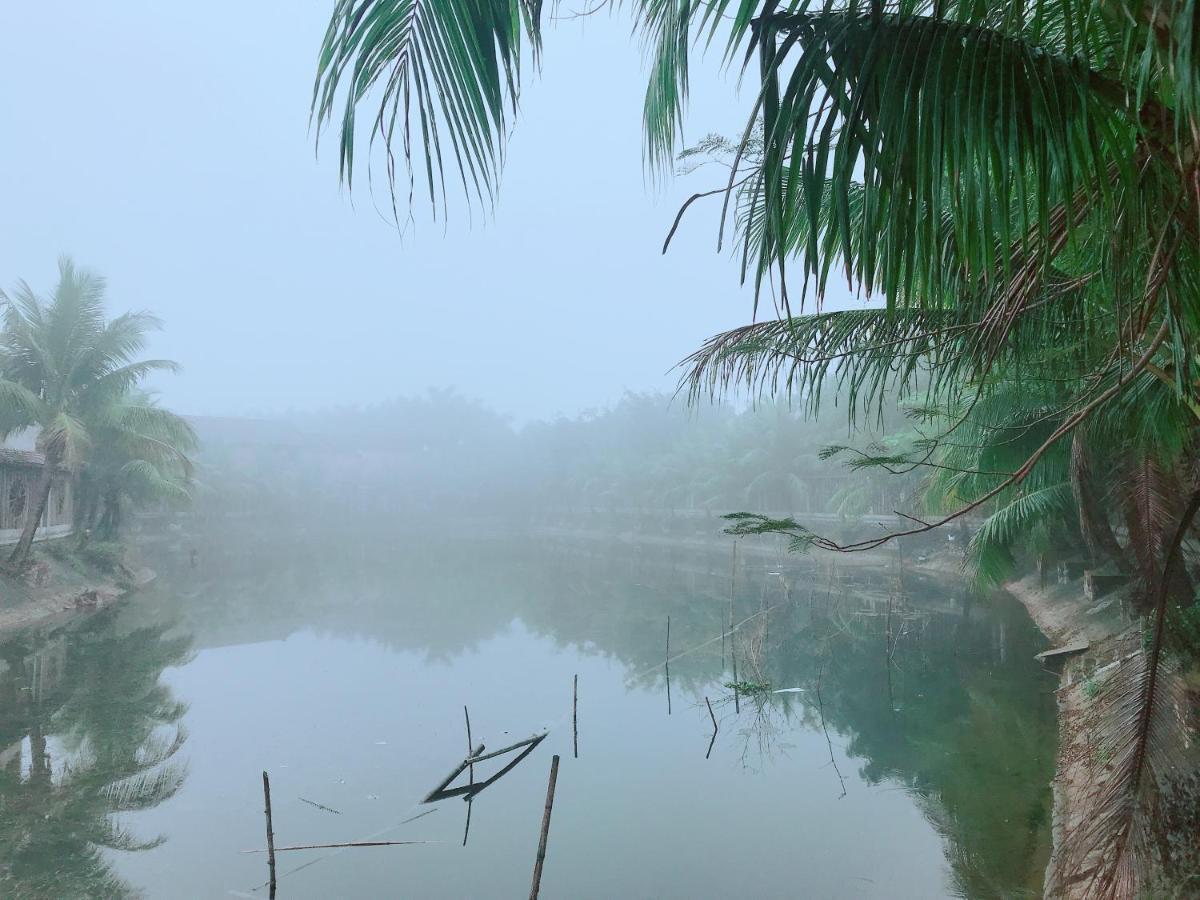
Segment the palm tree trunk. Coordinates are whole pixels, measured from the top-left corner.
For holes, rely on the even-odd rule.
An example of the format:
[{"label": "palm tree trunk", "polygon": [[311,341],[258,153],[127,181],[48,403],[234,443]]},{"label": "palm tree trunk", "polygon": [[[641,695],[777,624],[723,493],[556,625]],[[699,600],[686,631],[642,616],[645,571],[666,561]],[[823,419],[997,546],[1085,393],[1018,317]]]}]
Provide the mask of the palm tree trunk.
[{"label": "palm tree trunk", "polygon": [[8,566],[18,568],[24,564],[28,557],[35,535],[47,506],[53,480],[54,471],[57,466],[57,456],[47,452],[32,504],[26,511],[26,519],[20,539],[8,559]]},{"label": "palm tree trunk", "polygon": [[1099,565],[1107,559],[1112,561],[1120,572],[1127,573],[1131,568],[1124,552],[1113,532],[1102,504],[1097,496],[1093,476],[1091,455],[1084,439],[1077,431],[1072,440],[1070,462],[1070,480],[1078,511],[1080,530],[1094,565]]}]

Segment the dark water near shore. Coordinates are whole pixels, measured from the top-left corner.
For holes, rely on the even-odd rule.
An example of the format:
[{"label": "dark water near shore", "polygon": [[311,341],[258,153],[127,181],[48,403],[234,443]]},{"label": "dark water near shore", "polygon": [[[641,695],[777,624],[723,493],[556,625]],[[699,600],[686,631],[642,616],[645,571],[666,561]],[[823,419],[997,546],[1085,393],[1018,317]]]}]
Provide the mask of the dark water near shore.
[{"label": "dark water near shore", "polygon": [[[962,586],[887,569],[870,570],[743,552],[733,579],[734,639],[721,639],[730,614],[731,555],[593,542],[465,541],[434,543],[374,540],[337,544],[176,541],[151,551],[161,579],[152,591],[63,631],[0,641],[0,895],[7,897],[265,897],[266,859],[240,851],[264,847],[261,771],[270,770],[277,845],[369,840],[429,841],[406,846],[280,853],[280,897],[513,897],[528,893],[552,754],[562,755],[543,883],[543,897],[1006,897],[1038,894],[1049,841],[1055,683],[1031,658],[1043,645],[1021,608],[1007,597],[971,598]],[[467,846],[463,847],[467,805],[458,797],[423,807],[419,802],[467,753],[463,706],[469,706],[473,739],[493,749],[545,730],[550,735],[531,755],[474,799]],[[579,757],[572,756],[572,678],[579,674]],[[736,655],[738,679],[759,689],[748,697],[729,690]],[[669,698],[664,659],[667,615],[671,621]],[[708,697],[720,724],[712,751]]]}]

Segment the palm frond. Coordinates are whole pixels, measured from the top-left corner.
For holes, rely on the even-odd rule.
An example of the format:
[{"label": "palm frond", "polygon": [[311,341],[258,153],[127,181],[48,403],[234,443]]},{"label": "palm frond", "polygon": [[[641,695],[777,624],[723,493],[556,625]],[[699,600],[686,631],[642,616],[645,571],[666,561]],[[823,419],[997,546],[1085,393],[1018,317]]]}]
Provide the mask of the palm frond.
[{"label": "palm frond", "polygon": [[681,362],[680,390],[685,390],[692,403],[704,398],[715,399],[739,388],[754,396],[783,395],[803,405],[810,414],[818,411],[826,378],[833,377],[838,389],[846,388],[851,417],[860,406],[878,412],[888,394],[912,390],[921,375],[936,374],[934,361],[950,354],[944,353],[958,327],[951,314],[917,310],[865,309],[813,314],[752,324],[711,337],[702,348]]},{"label": "palm frond", "polygon": [[1080,801],[1079,823],[1065,835],[1053,873],[1056,880],[1047,886],[1050,895],[1074,883],[1072,896],[1087,898],[1119,898],[1143,896],[1153,873],[1171,861],[1162,857],[1166,847],[1164,802],[1180,790],[1189,791],[1192,806],[1200,799],[1188,786],[1187,773],[1200,769],[1200,757],[1186,687],[1171,661],[1160,661],[1153,697],[1149,697],[1153,655],[1138,647],[1100,676],[1100,686],[1082,726],[1090,732],[1089,740],[1104,764]]},{"label": "palm frond", "polygon": [[527,42],[536,51],[540,41],[541,0],[338,0],[321,47],[311,109],[318,134],[332,122],[340,100],[339,171],[347,186],[353,186],[358,104],[375,89],[379,92],[378,108],[370,127],[370,144],[382,140],[386,155],[386,171],[395,203],[397,150],[402,154],[412,200],[414,161],[424,170],[426,190],[435,211],[445,203],[444,165],[450,158],[458,168],[464,192],[486,202],[492,196],[507,135],[507,108],[515,109],[521,83],[522,47]]},{"label": "palm frond", "polygon": [[996,586],[1010,577],[1015,563],[1014,548],[1036,525],[1069,514],[1071,495],[1069,483],[1059,483],[1019,495],[987,517],[972,538],[969,547],[969,558],[977,583],[984,586]]}]

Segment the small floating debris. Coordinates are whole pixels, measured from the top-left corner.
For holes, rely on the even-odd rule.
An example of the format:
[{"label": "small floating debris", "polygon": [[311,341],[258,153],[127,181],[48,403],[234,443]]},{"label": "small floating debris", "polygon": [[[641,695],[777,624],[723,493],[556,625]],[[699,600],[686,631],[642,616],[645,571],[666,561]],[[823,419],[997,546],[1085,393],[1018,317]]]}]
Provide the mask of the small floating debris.
[{"label": "small floating debris", "polygon": [[303,797],[297,797],[300,801],[324,811],[334,814],[341,815],[341,811],[340,811]]},{"label": "small floating debris", "polygon": [[777,689],[771,692],[775,694],[805,693],[808,689],[797,687],[790,688]]},{"label": "small floating debris", "polygon": [[761,682],[749,680],[742,680],[740,681],[731,681],[724,684],[725,687],[731,690],[736,694],[747,695],[760,695],[772,692],[771,685],[767,682]]},{"label": "small floating debris", "polygon": [[1087,651],[1091,645],[1085,639],[1067,645],[1047,650],[1035,655],[1035,659],[1042,663],[1060,663],[1071,657]]}]

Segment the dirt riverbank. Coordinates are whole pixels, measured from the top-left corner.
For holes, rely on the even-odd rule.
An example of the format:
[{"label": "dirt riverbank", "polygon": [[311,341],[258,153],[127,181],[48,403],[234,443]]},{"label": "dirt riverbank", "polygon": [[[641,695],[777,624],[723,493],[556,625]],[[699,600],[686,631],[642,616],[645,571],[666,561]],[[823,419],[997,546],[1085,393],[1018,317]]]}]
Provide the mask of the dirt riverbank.
[{"label": "dirt riverbank", "polygon": [[[1053,849],[1045,878],[1046,896],[1060,900],[1076,900],[1091,895],[1087,873],[1102,862],[1095,852],[1084,858],[1066,859],[1067,838],[1092,818],[1108,781],[1117,775],[1119,748],[1113,745],[1115,731],[1113,707],[1102,702],[1106,691],[1115,690],[1128,679],[1128,670],[1141,664],[1143,639],[1140,627],[1132,620],[1121,591],[1099,599],[1088,598],[1081,580],[1045,585],[1035,574],[1006,585],[1008,592],[1021,601],[1044,634],[1059,648],[1077,648],[1055,667],[1062,667],[1057,695],[1059,740],[1053,790]],[[1175,730],[1185,744],[1191,742],[1195,697],[1167,708],[1166,729]],[[1170,898],[1198,896],[1164,876],[1161,853],[1153,853],[1151,881],[1155,888],[1147,896]],[[1163,671],[1159,696],[1189,697],[1178,673]],[[1174,854],[1178,864],[1190,851]]]},{"label": "dirt riverbank", "polygon": [[58,548],[39,545],[30,565],[21,576],[0,575],[0,638],[28,628],[49,625],[95,612],[108,606],[129,592],[150,582],[155,574],[148,569],[119,562],[109,571],[84,556]]}]

